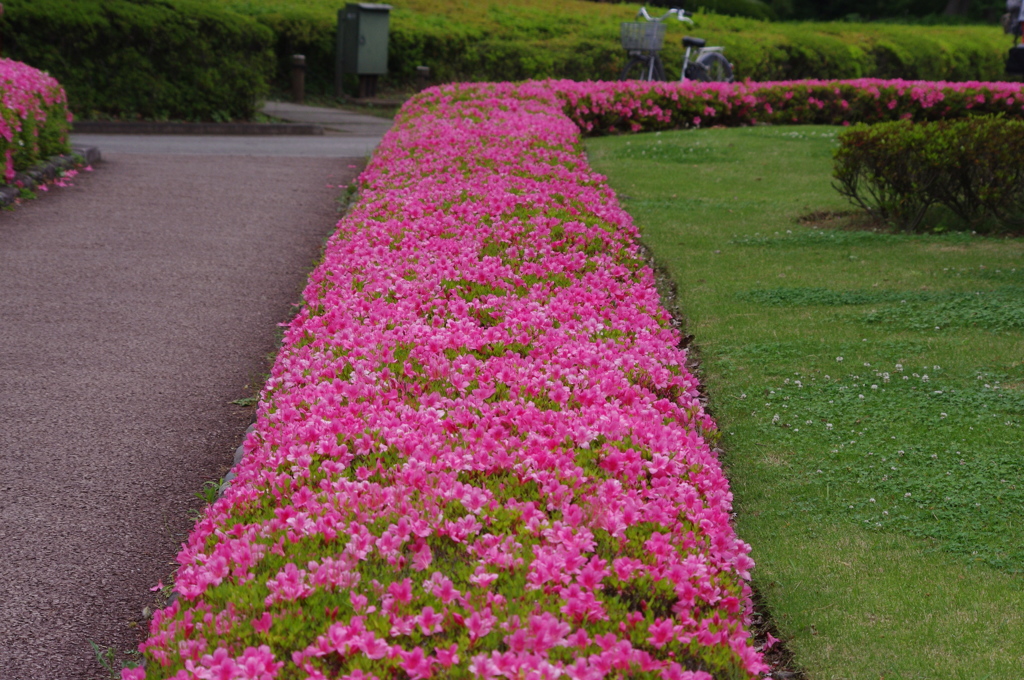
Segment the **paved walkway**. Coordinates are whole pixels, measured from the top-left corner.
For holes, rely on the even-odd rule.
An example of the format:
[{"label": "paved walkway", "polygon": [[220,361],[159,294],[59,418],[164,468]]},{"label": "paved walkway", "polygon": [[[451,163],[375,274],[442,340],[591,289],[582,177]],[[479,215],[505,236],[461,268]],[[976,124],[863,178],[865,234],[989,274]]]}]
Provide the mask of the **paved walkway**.
[{"label": "paved walkway", "polygon": [[363,161],[362,153],[339,157],[300,140],[290,147],[273,145],[294,140],[248,138],[247,155],[229,155],[232,140],[204,138],[204,149],[166,140],[163,153],[152,154],[152,140],[133,135],[114,150],[101,147],[106,161],[92,173],[83,173],[70,188],[58,189],[0,216],[0,626],[0,680],[91,680],[106,677],[88,643],[130,651],[140,642],[147,624],[141,610],[154,602],[148,588],[172,573],[175,554],[191,527],[190,511],[199,507],[194,493],[226,472],[252,413],[228,402],[246,395],[245,385],[264,371],[264,357],[275,348],[275,324],[288,318],[315,255],[337,219],[334,186],[351,181]]},{"label": "paved walkway", "polygon": [[268,102],[263,108],[264,113],[290,122],[319,124],[326,129],[324,136],[270,136],[264,137],[218,136],[98,134],[73,134],[72,141],[78,146],[96,146],[106,153],[131,153],[203,155],[244,155],[336,158],[368,156],[391,125],[391,120],[331,108],[303,106],[285,102]]}]

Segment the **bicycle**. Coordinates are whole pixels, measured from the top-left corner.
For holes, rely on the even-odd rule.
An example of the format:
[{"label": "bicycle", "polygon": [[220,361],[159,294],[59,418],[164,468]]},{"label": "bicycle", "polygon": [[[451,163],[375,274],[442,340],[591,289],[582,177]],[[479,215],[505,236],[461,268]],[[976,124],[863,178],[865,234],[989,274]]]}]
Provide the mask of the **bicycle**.
[{"label": "bicycle", "polygon": [[[675,16],[680,21],[693,23],[684,9],[672,8],[660,17],[653,18],[643,6],[635,18],[643,17],[647,22],[622,22],[620,29],[621,42],[628,55],[628,61],[620,76],[620,80],[668,81],[659,53],[662,48],[667,25],[662,22],[670,16]],[[684,36],[682,43],[685,50],[679,81],[693,80],[707,82],[734,82],[732,65],[723,54],[724,48],[719,46],[708,47],[704,39]],[[690,59],[694,50],[698,50],[696,58]]]}]

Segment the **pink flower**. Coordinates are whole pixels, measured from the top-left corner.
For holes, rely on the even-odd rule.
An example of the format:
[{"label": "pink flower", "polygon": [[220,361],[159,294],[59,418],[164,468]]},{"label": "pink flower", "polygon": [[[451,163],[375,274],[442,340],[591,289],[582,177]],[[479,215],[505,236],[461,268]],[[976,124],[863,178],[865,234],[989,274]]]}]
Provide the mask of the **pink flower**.
[{"label": "pink flower", "polygon": [[454,644],[446,648],[439,648],[435,649],[435,655],[438,663],[439,663],[447,668],[459,663],[458,649],[458,645]]},{"label": "pink flower", "polygon": [[432,660],[426,657],[421,647],[416,647],[410,652],[400,652],[401,661],[400,666],[413,680],[430,678],[432,674]]},{"label": "pink flower", "polygon": [[416,622],[424,635],[429,635],[442,632],[442,624],[444,617],[436,613],[431,606],[426,606],[416,618]]},{"label": "pink flower", "polygon": [[671,619],[658,619],[648,628],[648,641],[655,647],[660,648],[674,639],[674,635],[675,625]]},{"label": "pink flower", "polygon": [[268,612],[264,612],[259,619],[255,619],[251,622],[253,627],[258,633],[265,634],[270,631],[273,621],[273,616]]}]

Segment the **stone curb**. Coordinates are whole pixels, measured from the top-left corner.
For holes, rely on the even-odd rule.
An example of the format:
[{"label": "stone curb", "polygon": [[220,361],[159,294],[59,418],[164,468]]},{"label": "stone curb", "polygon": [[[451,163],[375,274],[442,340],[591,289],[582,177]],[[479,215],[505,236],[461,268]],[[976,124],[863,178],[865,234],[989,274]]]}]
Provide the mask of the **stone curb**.
[{"label": "stone curb", "polygon": [[72,148],[71,154],[65,155],[56,155],[33,166],[24,172],[16,173],[15,177],[11,184],[0,187],[0,208],[6,207],[14,203],[20,196],[22,188],[33,191],[41,184],[54,179],[59,176],[62,171],[91,164],[100,162],[101,156],[99,149],[94,147]]},{"label": "stone curb", "polygon": [[292,135],[315,136],[324,134],[324,129],[321,125],[301,123],[191,123],[187,122],[115,121],[75,121],[72,125],[72,132],[80,134],[134,134],[157,135],[207,135],[272,136]]}]

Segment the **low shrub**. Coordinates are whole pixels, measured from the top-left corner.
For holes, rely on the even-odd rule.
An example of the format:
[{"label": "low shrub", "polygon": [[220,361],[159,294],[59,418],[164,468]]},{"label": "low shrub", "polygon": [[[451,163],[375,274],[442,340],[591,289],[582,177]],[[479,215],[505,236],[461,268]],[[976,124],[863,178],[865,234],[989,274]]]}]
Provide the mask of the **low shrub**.
[{"label": "low shrub", "polygon": [[179,555],[175,603],[154,615],[143,649],[149,668],[124,670],[122,678],[347,678],[666,678],[674,680],[748,679],[767,669],[750,639],[749,549],[730,527],[731,493],[712,445],[718,431],[698,398],[697,384],[636,243],[637,231],[601,177],[588,169],[577,129],[564,115],[549,83],[437,87],[407,102],[360,177],[360,200],[331,237],[304,293],[305,306],[289,326],[259,406],[257,425],[226,494],[207,509]]},{"label": "low shrub", "polygon": [[54,74],[66,87],[71,109],[81,118],[102,117],[201,120],[251,119],[258,101],[264,95],[272,64],[272,32],[246,16],[193,0],[7,0],[0,28],[8,55]]},{"label": "low shrub", "polygon": [[0,58],[0,157],[3,163],[3,182],[11,183],[16,172],[24,170],[50,156],[70,152],[68,137],[71,117],[68,111],[65,92],[55,78],[21,62]]},{"label": "low shrub", "polygon": [[1024,121],[993,117],[975,117],[963,120],[917,123],[901,121],[870,126],[858,126],[841,134],[834,164],[835,188],[855,204],[907,230],[918,229],[932,205],[944,206],[968,228],[984,231],[996,226],[1019,225],[1024,214],[1024,163],[1019,144],[1024,137]]}]

